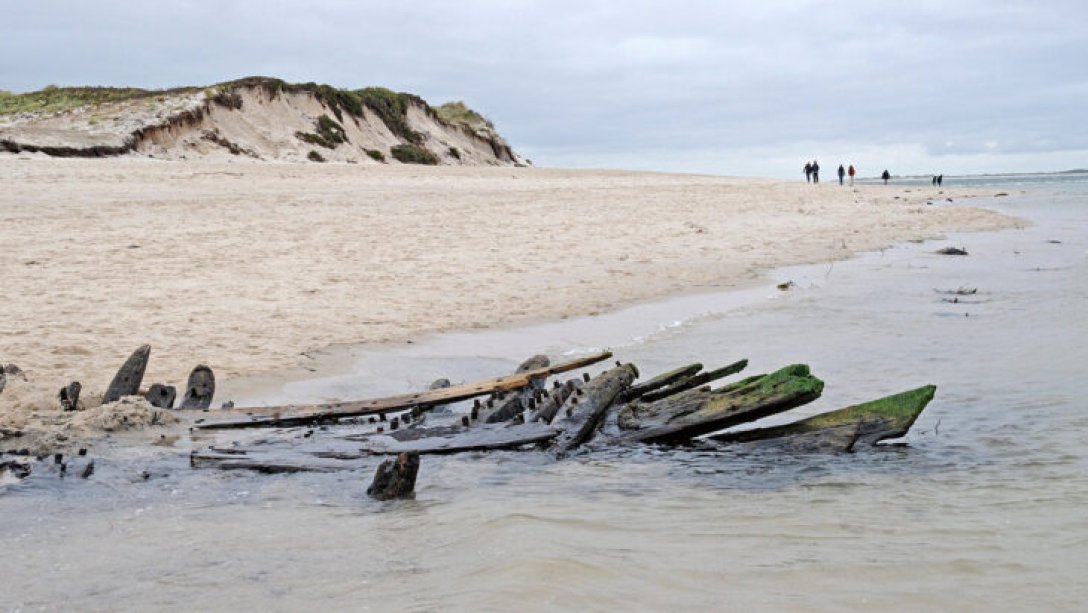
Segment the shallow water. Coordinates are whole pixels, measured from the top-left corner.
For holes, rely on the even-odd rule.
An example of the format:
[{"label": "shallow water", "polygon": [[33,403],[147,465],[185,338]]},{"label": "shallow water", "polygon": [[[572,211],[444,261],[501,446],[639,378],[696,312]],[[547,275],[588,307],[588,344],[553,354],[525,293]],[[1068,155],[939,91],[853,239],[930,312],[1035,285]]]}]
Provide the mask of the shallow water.
[{"label": "shallow water", "polygon": [[[1024,229],[892,247],[847,262],[780,269],[772,280],[797,283],[785,293],[770,286],[744,292],[683,297],[598,317],[506,330],[441,335],[401,346],[359,350],[351,373],[290,383],[281,391],[234,398],[243,403],[369,396],[421,388],[438,376],[464,381],[507,371],[529,354],[571,355],[607,346],[648,375],[694,360],[712,367],[748,357],[750,374],[804,361],[827,383],[823,398],[790,416],[807,415],[934,382],[939,392],[901,446],[841,456],[786,456],[715,449],[608,451],[556,462],[542,454],[474,454],[424,459],[414,501],[375,503],[364,495],[373,467],[341,473],[269,476],[189,470],[183,449],[115,446],[90,480],[58,479],[46,469],[1,494],[0,601],[9,609],[225,609],[230,608],[423,610],[446,609],[711,609],[968,608],[1079,610],[1088,599],[1088,416],[1081,391],[1088,351],[1088,185],[1070,180],[1037,185],[1030,196],[998,199],[993,206],[1034,221]],[[978,293],[949,304],[938,291],[977,286]],[[966,247],[969,257],[938,256],[932,251],[947,244]]]}]

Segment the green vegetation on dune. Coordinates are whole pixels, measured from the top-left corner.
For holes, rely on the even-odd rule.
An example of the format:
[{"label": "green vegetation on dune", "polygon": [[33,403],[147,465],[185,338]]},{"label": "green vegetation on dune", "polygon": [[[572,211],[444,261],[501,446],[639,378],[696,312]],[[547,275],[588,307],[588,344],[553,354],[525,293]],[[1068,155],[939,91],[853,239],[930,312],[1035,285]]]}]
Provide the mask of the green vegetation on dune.
[{"label": "green vegetation on dune", "polygon": [[443,104],[435,108],[436,115],[447,124],[464,126],[477,133],[482,132],[489,133],[494,132],[494,126],[491,121],[474,111],[461,101],[455,101]]},{"label": "green vegetation on dune", "polygon": [[[347,141],[343,125],[346,115],[357,119],[363,117],[366,109],[370,109],[394,135],[407,144],[396,147],[390,152],[396,159],[406,163],[437,164],[437,157],[422,147],[425,135],[411,128],[408,121],[408,110],[414,105],[439,123],[451,126],[462,126],[488,140],[498,157],[509,150],[498,138],[490,121],[461,102],[451,102],[434,109],[418,96],[381,87],[373,87],[351,90],[313,82],[291,83],[272,77],[252,76],[219,83],[206,88],[187,87],[153,90],[137,88],[89,87],[64,87],[48,86],[40,91],[16,94],[0,90],[0,114],[63,112],[85,106],[95,106],[129,102],[142,102],[152,107],[164,96],[199,93],[203,92],[206,103],[241,111],[243,90],[261,90],[272,100],[282,94],[310,94],[317,98],[332,114],[318,117],[314,132],[297,132],[296,136],[307,143],[331,149]],[[110,111],[105,109],[91,117],[94,122],[109,116]],[[366,151],[369,156],[383,162],[385,155],[378,151]],[[460,159],[462,151],[450,147],[449,156]]]},{"label": "green vegetation on dune", "polygon": [[436,165],[440,162],[437,157],[429,151],[420,147],[413,145],[398,145],[391,148],[391,153],[394,158],[403,163],[430,165]]},{"label": "green vegetation on dune", "polygon": [[393,134],[404,139],[412,144],[418,145],[422,143],[423,135],[411,129],[407,122],[407,111],[410,103],[417,103],[422,105],[426,108],[430,108],[423,100],[413,95],[401,92],[397,92],[381,87],[371,87],[358,90],[352,93],[359,96],[362,104],[373,110]]},{"label": "green vegetation on dune", "polygon": [[61,112],[88,105],[97,105],[152,98],[168,94],[194,93],[201,89],[193,87],[187,87],[164,90],[148,90],[136,88],[92,87],[59,87],[51,85],[39,91],[17,94],[6,92],[0,92],[0,115],[12,114],[25,112],[40,113]]}]

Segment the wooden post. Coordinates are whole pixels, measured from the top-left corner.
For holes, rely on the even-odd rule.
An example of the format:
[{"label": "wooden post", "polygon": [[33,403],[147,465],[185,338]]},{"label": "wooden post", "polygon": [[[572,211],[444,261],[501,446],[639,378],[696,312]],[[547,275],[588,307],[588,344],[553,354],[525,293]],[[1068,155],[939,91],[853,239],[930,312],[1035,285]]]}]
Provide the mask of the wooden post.
[{"label": "wooden post", "polygon": [[420,457],[418,453],[400,453],[395,460],[386,460],[378,466],[373,480],[367,491],[368,495],[379,500],[403,499],[411,497],[414,493],[414,487],[420,463]]}]

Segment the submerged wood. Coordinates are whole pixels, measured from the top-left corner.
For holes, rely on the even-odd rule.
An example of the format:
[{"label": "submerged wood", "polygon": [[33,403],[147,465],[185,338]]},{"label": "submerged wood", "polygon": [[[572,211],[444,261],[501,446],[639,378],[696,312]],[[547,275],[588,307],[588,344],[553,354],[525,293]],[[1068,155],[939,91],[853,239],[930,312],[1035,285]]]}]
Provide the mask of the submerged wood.
[{"label": "submerged wood", "polygon": [[215,378],[211,368],[205,365],[197,365],[190,374],[186,386],[186,390],[180,406],[181,409],[209,409],[213,398],[215,389]]},{"label": "submerged wood", "polygon": [[150,345],[145,344],[132,353],[118,371],[109,385],[105,394],[102,399],[102,404],[114,402],[124,396],[137,395],[145,373],[151,349]]},{"label": "submerged wood", "polygon": [[716,390],[691,390],[654,403],[634,403],[624,406],[618,420],[620,427],[628,432],[619,436],[614,442],[683,443],[692,438],[775,414],[807,403],[819,397],[823,388],[823,382],[810,374],[808,365],[796,364],[767,375],[752,377]]},{"label": "submerged wood", "polygon": [[400,453],[395,460],[387,460],[379,464],[372,482],[366,493],[375,499],[382,500],[401,499],[411,497],[414,493],[414,488],[420,464],[420,457],[418,453]]},{"label": "submerged wood", "polygon": [[596,376],[568,398],[551,426],[561,431],[553,446],[561,455],[579,446],[593,435],[601,419],[622,391],[632,383],[638,376],[637,368],[631,364],[625,364],[611,369]]},{"label": "submerged wood", "polygon": [[558,430],[541,423],[526,423],[522,424],[500,423],[496,424],[481,424],[475,427],[453,426],[404,430],[391,433],[371,434],[345,438],[363,443],[360,449],[363,454],[391,454],[402,453],[439,454],[512,448],[551,440],[559,434]]},{"label": "submerged wood", "polygon": [[666,388],[644,394],[642,398],[643,402],[653,402],[703,385],[742,371],[748,364],[747,358],[715,370],[698,373],[678,381]]},{"label": "submerged wood", "polygon": [[822,437],[841,440],[841,433],[850,428],[856,429],[855,441],[846,450],[852,449],[855,444],[875,445],[882,440],[904,436],[935,394],[936,386],[928,385],[922,387],[857,405],[815,416],[789,424],[712,436],[713,440],[729,443],[776,440],[781,441],[807,438],[811,441],[817,441]]},{"label": "submerged wood", "polygon": [[261,427],[283,427],[318,423],[348,417],[377,414],[397,410],[402,410],[425,404],[444,403],[459,401],[499,391],[509,391],[522,388],[530,384],[534,377],[544,377],[588,366],[611,357],[611,352],[601,352],[589,356],[531,371],[433,390],[367,400],[352,401],[306,405],[222,409],[207,413],[208,418],[216,421],[194,424],[196,429],[215,429]]},{"label": "submerged wood", "polygon": [[698,373],[704,366],[700,363],[693,363],[658,375],[642,383],[627,388],[617,400],[617,403],[625,403],[639,398],[648,393],[673,384],[678,381],[686,379]]},{"label": "submerged wood", "polygon": [[293,461],[272,457],[252,457],[247,454],[222,454],[211,452],[194,452],[190,457],[190,465],[193,469],[214,468],[222,470],[248,470],[266,474],[274,474],[308,472],[326,473],[357,468],[356,466],[340,462],[332,463],[320,463],[299,460]]}]

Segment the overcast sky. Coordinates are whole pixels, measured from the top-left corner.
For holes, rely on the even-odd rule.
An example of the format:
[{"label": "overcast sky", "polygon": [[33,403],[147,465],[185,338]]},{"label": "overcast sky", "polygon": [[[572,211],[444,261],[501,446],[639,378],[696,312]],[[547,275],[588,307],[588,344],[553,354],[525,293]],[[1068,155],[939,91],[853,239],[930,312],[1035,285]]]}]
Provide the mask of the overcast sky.
[{"label": "overcast sky", "polygon": [[632,168],[797,178],[805,159],[818,158],[826,172],[841,163],[854,163],[866,177],[888,168],[895,174],[1063,170],[1088,164],[1088,2],[1035,0],[761,1],[754,2],[670,1],[313,0],[305,2],[223,0],[95,1],[0,0],[0,90],[29,91],[51,84],[162,87],[205,84],[256,74],[356,88],[375,84],[418,94],[435,104],[460,98],[492,119],[514,147],[539,165]]}]

